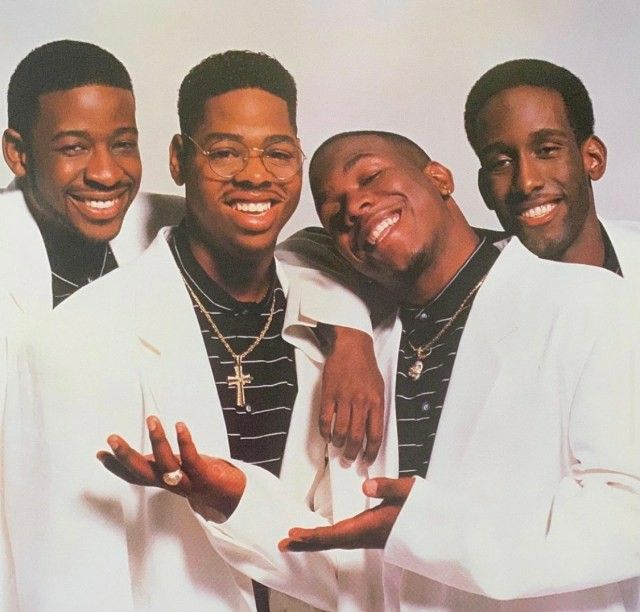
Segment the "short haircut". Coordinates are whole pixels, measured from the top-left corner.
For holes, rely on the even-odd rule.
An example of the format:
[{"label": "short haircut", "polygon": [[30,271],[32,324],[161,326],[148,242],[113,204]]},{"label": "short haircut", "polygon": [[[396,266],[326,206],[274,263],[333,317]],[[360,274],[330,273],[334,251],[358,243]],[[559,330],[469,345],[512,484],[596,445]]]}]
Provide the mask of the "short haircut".
[{"label": "short haircut", "polygon": [[263,53],[241,50],[230,50],[223,53],[211,55],[190,70],[179,87],[178,110],[181,133],[190,135],[202,120],[204,113],[204,106],[209,98],[235,90],[250,88],[259,88],[284,100],[287,105],[290,123],[296,130],[297,92],[295,81],[289,72],[275,59]]},{"label": "short haircut", "polygon": [[579,145],[594,133],[594,117],[592,103],[585,87],[578,77],[565,68],[546,61],[535,59],[517,59],[497,65],[485,73],[473,86],[467,98],[464,115],[465,128],[468,140],[476,153],[478,152],[478,115],[491,97],[505,90],[520,86],[531,86],[543,88],[559,92],[564,102],[569,121]]},{"label": "short haircut", "polygon": [[19,63],[10,79],[7,98],[8,106],[8,126],[20,133],[23,138],[28,138],[39,113],[39,97],[44,94],[57,91],[63,91],[87,85],[105,85],[133,91],[130,76],[122,63],[109,52],[94,44],[71,40],[58,40],[43,45],[33,50]]},{"label": "short haircut", "polygon": [[310,187],[317,207],[318,205],[318,196],[319,187],[317,183],[317,165],[321,157],[329,147],[337,142],[354,137],[366,137],[370,136],[377,137],[386,141],[391,144],[405,157],[413,164],[422,169],[431,161],[430,157],[420,146],[410,139],[402,135],[392,132],[373,130],[361,130],[359,131],[350,131],[339,133],[327,139],[317,148],[312,157],[309,166]]}]

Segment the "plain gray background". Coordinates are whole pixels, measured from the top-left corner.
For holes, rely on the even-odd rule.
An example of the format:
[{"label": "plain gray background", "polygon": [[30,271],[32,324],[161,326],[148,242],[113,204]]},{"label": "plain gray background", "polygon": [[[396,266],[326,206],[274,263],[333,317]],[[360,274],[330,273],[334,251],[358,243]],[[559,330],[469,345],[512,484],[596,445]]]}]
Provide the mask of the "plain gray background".
[{"label": "plain gray background", "polygon": [[[113,52],[127,66],[134,82],[144,170],[142,190],[180,194],[168,175],[168,144],[177,127],[176,102],[179,83],[188,70],[207,55],[231,48],[264,51],[278,58],[295,77],[299,90],[299,134],[308,156],[328,135],[348,129],[384,129],[404,133],[453,171],[456,181],[455,197],[473,224],[498,227],[493,215],[485,209],[476,188],[477,162],[464,136],[462,113],[466,95],[477,78],[494,64],[517,57],[538,57],[566,66],[584,80],[595,106],[596,132],[609,147],[609,165],[606,175],[595,185],[597,205],[602,216],[640,220],[640,208],[636,202],[640,189],[639,154],[640,118],[640,3],[635,0],[442,1],[430,0],[363,1],[149,0],[103,0],[99,2],[0,0],[0,81],[3,93],[0,108],[3,126],[6,122],[6,86],[15,66],[31,49],[50,40],[69,38],[91,41]],[[300,205],[285,233],[317,222],[306,186]],[[0,185],[12,179],[4,164],[0,170]]]}]

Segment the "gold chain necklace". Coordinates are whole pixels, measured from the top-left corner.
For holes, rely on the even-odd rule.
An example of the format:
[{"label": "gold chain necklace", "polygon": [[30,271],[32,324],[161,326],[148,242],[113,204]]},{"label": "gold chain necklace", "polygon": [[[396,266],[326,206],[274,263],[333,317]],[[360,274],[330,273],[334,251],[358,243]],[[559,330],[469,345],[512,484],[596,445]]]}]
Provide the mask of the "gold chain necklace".
[{"label": "gold chain necklace", "polygon": [[249,374],[243,372],[243,367],[242,360],[250,354],[264,338],[272,322],[275,311],[276,292],[274,287],[268,319],[262,330],[253,342],[243,353],[239,354],[235,353],[209,314],[204,307],[202,303],[184,277],[183,280],[190,294],[200,311],[208,322],[212,330],[228,352],[235,361],[234,370],[234,376],[227,376],[227,384],[229,389],[236,388],[236,405],[243,408],[246,406],[245,393],[245,385],[249,384],[253,381],[253,377]]},{"label": "gold chain necklace", "polygon": [[420,346],[416,347],[409,341],[409,345],[414,352],[416,357],[415,361],[410,367],[407,373],[410,378],[415,381],[419,379],[423,370],[423,361],[432,351],[433,346],[444,334],[452,325],[471,299],[480,288],[486,278],[486,274],[471,290],[450,319],[438,332],[430,341]]}]

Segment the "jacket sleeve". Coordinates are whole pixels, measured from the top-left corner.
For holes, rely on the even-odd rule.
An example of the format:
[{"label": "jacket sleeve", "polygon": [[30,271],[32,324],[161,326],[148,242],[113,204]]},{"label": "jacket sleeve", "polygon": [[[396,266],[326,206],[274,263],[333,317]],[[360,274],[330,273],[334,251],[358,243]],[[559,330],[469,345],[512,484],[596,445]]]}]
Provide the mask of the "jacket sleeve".
[{"label": "jacket sleeve", "polygon": [[338,583],[335,558],[331,552],[306,553],[282,553],[277,547],[279,541],[285,537],[292,526],[311,527],[329,523],[325,483],[321,482],[314,493],[315,503],[322,504],[316,512],[306,505],[298,492],[291,491],[275,476],[261,468],[232,460],[245,473],[247,480],[244,494],[238,506],[229,519],[222,523],[207,522],[201,519],[211,543],[218,553],[231,565],[242,573],[269,587],[306,602],[323,610],[336,610],[338,597]]},{"label": "jacket sleeve", "polygon": [[[319,228],[308,228],[295,234],[277,247],[276,255],[279,261],[286,265],[286,273],[292,280],[291,286],[297,288],[296,292],[288,298],[294,298],[297,305],[298,324],[313,326],[319,323],[354,328],[372,335],[372,328],[370,318],[370,304],[367,298],[369,283],[365,278],[353,270],[335,249],[329,236]],[[284,332],[291,333],[294,328],[290,325]]]},{"label": "jacket sleeve", "polygon": [[[426,479],[417,481],[391,533],[385,552],[385,561],[456,588],[498,599],[526,598],[587,589],[640,576],[640,369],[637,312],[632,314],[617,305],[617,296],[611,295],[604,310],[595,313],[596,325],[575,314],[575,326],[582,326],[585,352],[568,345],[569,354],[579,365],[570,401],[562,418],[562,446],[566,451],[566,473],[558,479],[552,503],[520,510],[519,514],[510,512],[508,499],[501,507],[492,502],[492,488],[469,482],[466,488]],[[490,483],[491,475],[477,474],[478,478]]]}]

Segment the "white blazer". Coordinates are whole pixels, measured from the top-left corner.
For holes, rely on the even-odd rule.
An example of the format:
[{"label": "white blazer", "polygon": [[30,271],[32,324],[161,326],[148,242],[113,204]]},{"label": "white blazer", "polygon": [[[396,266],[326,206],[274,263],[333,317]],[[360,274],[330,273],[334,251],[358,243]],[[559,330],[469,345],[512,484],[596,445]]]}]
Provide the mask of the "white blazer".
[{"label": "white blazer", "polygon": [[[7,370],[10,361],[8,355],[14,348],[9,345],[17,344],[22,326],[27,325],[31,319],[52,310],[51,271],[44,243],[37,225],[27,207],[22,192],[12,183],[7,190],[0,193],[0,424],[4,407],[7,379],[11,376]],[[175,196],[165,196],[141,193],[137,196],[127,212],[121,232],[110,244],[119,264],[125,263],[136,257],[148,246],[160,227],[179,222],[184,212],[183,199]],[[11,609],[13,605],[12,594],[13,590],[10,572],[10,554],[0,542],[0,595],[10,598],[3,600],[0,596],[0,608]],[[4,530],[0,506],[0,532]],[[0,474],[0,490],[2,490],[2,478]]]},{"label": "white blazer", "polygon": [[[11,385],[5,418],[5,502],[21,610],[147,610],[151,611],[200,610],[251,610],[255,607],[250,578],[228,565],[208,543],[201,525],[185,500],[158,489],[145,489],[128,485],[107,472],[95,458],[96,451],[106,447],[106,436],[117,431],[135,447],[150,453],[144,418],[156,413],[170,431],[177,420],[187,422],[201,452],[224,457],[229,455],[226,429],[199,326],[188,295],[167,244],[165,229],[140,258],[95,282],[57,308],[36,335],[29,365],[20,369],[22,389]],[[300,319],[300,295],[289,284],[284,266],[277,265],[278,275],[288,297],[286,320],[295,322],[298,389],[279,480],[274,478],[266,499],[311,505],[326,515],[330,502],[324,481],[325,445],[317,432],[320,365],[297,347],[315,344],[315,338]],[[316,578],[320,595],[310,602],[331,599],[331,570]],[[278,506],[261,503],[262,522],[279,512]],[[273,605],[272,610],[301,609],[290,602]],[[262,575],[259,567],[249,575],[260,580]],[[246,490],[250,496],[253,486],[251,477]]]},{"label": "white blazer", "polygon": [[[537,259],[514,238],[501,254],[475,299],[458,351],[426,480],[418,479],[388,541],[381,570],[375,570],[375,552],[363,553],[373,575],[383,571],[385,610],[494,611],[631,611],[640,610],[640,395],[638,318],[630,314],[625,281],[596,267],[558,264]],[[376,349],[385,380],[388,409],[384,447],[372,468],[339,469],[334,454],[331,469],[334,520],[353,515],[370,505],[358,491],[364,476],[397,475],[398,465],[395,411],[395,379],[401,324],[393,315],[376,330]],[[260,509],[244,500],[229,521],[220,525],[208,524],[209,536],[231,550],[234,541],[242,551],[252,547],[263,557],[276,547],[272,532],[243,534]],[[357,580],[363,574],[344,575],[356,552],[338,552],[338,607],[347,610],[369,610]],[[307,570],[291,578],[289,592],[301,598],[315,591],[315,579],[334,558],[317,554],[307,556]],[[308,520],[307,516],[275,516],[281,538],[289,527]],[[276,555],[271,567],[282,570]]]}]

